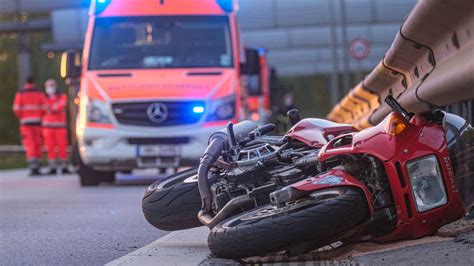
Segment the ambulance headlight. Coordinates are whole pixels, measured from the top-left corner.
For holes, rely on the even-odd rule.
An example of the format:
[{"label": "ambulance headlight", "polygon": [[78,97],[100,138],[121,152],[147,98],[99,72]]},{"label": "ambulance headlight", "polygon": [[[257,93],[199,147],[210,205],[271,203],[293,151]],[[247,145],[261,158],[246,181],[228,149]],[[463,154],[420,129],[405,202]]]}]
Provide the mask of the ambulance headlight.
[{"label": "ambulance headlight", "polygon": [[104,102],[97,100],[93,99],[89,99],[87,105],[87,121],[93,123],[109,124],[111,123],[110,114],[109,116],[110,113],[107,106]]},{"label": "ambulance headlight", "polygon": [[230,96],[217,100],[213,101],[210,106],[212,108],[209,108],[210,112],[207,118],[207,121],[216,121],[229,120],[235,117],[236,113],[236,100],[235,96]]},{"label": "ambulance headlight", "polygon": [[415,204],[418,212],[424,212],[446,204],[447,202],[447,197],[445,188],[443,182],[442,174],[436,156],[432,155],[413,160],[407,163],[407,168]]}]

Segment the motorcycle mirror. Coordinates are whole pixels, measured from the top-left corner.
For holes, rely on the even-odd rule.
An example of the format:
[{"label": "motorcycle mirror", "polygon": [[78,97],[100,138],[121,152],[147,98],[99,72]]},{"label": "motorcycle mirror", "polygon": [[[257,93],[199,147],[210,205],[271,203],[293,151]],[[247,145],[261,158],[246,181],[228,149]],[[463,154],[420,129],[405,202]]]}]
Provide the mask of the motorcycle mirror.
[{"label": "motorcycle mirror", "polygon": [[287,116],[289,120],[292,125],[293,126],[298,123],[301,119],[299,111],[296,109],[292,109],[287,112]]},{"label": "motorcycle mirror", "polygon": [[392,110],[400,114],[408,121],[410,121],[414,114],[410,113],[403,108],[393,96],[389,95],[385,98],[385,103],[390,106]]}]

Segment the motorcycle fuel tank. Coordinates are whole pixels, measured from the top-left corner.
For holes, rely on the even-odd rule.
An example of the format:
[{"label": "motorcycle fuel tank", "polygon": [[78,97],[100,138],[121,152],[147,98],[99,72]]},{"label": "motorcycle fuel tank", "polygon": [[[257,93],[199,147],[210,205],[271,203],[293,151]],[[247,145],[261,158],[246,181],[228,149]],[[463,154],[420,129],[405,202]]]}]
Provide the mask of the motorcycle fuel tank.
[{"label": "motorcycle fuel tank", "polygon": [[327,120],[321,119],[303,119],[290,129],[285,136],[302,142],[309,146],[314,147],[322,147],[337,136],[343,134],[354,132],[358,131],[350,125],[346,124],[335,123]]}]

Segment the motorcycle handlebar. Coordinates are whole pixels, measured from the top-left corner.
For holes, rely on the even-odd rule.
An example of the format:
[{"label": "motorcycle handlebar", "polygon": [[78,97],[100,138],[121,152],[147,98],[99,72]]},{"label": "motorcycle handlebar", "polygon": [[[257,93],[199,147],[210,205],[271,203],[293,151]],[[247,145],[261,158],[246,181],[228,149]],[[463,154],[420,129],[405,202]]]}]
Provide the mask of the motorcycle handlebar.
[{"label": "motorcycle handlebar", "polygon": [[[202,201],[202,210],[204,214],[210,213],[212,200],[211,198],[211,194],[208,182],[208,173],[212,166],[220,156],[225,148],[230,138],[234,139],[238,143],[246,138],[250,133],[258,128],[257,124],[252,121],[243,121],[233,126],[233,129],[229,133],[227,129],[223,129],[212,134],[209,139],[209,144],[201,159],[198,171],[198,186]],[[230,133],[234,136],[229,136]]]}]

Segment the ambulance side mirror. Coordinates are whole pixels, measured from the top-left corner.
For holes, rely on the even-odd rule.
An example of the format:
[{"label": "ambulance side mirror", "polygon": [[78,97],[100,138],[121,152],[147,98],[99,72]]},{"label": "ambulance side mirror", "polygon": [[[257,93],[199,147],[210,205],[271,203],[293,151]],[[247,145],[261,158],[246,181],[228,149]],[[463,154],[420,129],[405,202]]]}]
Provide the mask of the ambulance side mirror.
[{"label": "ambulance side mirror", "polygon": [[76,79],[80,78],[81,74],[81,54],[77,51],[65,51],[67,52],[63,52],[61,59],[60,74],[63,79]]},{"label": "ambulance side mirror", "polygon": [[242,75],[246,77],[246,85],[249,96],[259,96],[263,94],[262,90],[261,81],[261,74],[260,55],[257,49],[253,49],[245,48],[245,63],[241,63],[241,71]]}]

